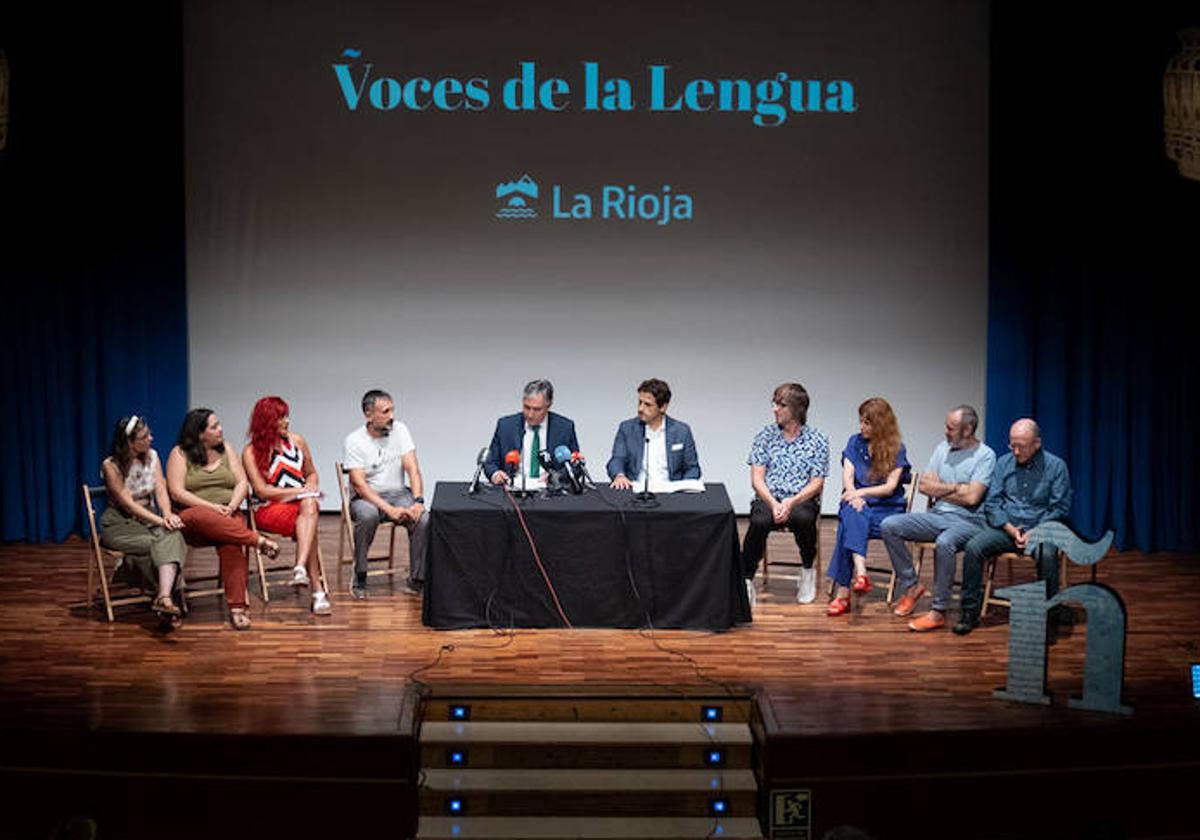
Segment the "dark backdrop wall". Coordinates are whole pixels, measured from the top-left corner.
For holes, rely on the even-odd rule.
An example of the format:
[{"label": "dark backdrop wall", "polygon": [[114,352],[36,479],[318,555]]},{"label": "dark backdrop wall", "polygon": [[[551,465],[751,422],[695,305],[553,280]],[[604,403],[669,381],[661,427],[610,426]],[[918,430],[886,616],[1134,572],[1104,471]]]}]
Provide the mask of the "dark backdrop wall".
[{"label": "dark backdrop wall", "polygon": [[3,540],[58,541],[80,527],[80,481],[97,482],[112,423],[122,413],[148,415],[160,449],[173,438],[187,395],[186,322],[183,250],[183,198],[180,11],[173,3],[102,9],[83,6],[32,11],[29,4],[5,4],[0,21],[0,41],[11,66],[11,111],[7,146],[0,154],[0,272],[4,289],[0,334],[0,375],[5,415],[0,427],[0,526]]},{"label": "dark backdrop wall", "polygon": [[1153,550],[1196,549],[1197,381],[1194,342],[1195,305],[1186,303],[1197,277],[1196,241],[1200,216],[1200,182],[1183,179],[1163,151],[1162,71],[1179,49],[1178,29],[1200,25],[1196,4],[1168,3],[1133,5],[1104,13],[1083,4],[995,3],[993,35],[988,387],[988,442],[1000,452],[1006,445],[1008,424],[1029,414],[1041,421],[1045,445],[1068,460],[1075,489],[1074,519],[1086,533],[1115,528],[1119,546]]}]

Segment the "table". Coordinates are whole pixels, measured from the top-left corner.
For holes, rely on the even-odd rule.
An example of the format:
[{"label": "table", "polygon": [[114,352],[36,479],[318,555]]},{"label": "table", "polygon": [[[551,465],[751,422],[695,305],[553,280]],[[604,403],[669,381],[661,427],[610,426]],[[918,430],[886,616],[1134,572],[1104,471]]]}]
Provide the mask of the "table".
[{"label": "table", "polygon": [[[750,620],[750,610],[740,568],[735,516],[723,484],[709,484],[705,493],[659,494],[657,508],[637,507],[630,491],[615,491],[604,484],[581,495],[527,498],[518,502],[541,559],[571,625],[578,627],[725,629]],[[564,627],[509,497],[491,486],[470,497],[465,482],[438,482],[433,499],[423,612],[424,624],[443,629],[482,627]]]}]

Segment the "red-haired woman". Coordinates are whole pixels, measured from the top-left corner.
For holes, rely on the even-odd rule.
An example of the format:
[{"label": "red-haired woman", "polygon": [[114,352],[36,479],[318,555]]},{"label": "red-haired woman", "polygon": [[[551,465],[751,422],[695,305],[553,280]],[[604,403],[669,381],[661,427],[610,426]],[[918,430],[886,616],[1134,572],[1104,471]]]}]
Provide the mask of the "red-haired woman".
[{"label": "red-haired woman", "polygon": [[863,402],[858,408],[860,431],[851,437],[842,453],[843,491],[839,512],[839,524],[835,544],[827,573],[837,584],[835,596],[828,606],[827,615],[836,616],[849,612],[851,585],[854,592],[867,593],[872,587],[866,575],[865,560],[868,538],[879,537],[879,526],[886,517],[905,511],[906,499],[904,487],[911,479],[910,468],[894,412],[885,399],[874,397]]},{"label": "red-haired woman", "polygon": [[255,511],[256,523],[261,530],[296,539],[297,552],[292,584],[299,586],[312,585],[312,613],[319,615],[330,614],[332,607],[323,588],[317,562],[319,480],[308,445],[304,438],[290,429],[290,412],[288,404],[279,396],[266,396],[257,401],[252,412],[248,435],[250,442],[243,450],[242,461],[254,495],[267,503]]}]

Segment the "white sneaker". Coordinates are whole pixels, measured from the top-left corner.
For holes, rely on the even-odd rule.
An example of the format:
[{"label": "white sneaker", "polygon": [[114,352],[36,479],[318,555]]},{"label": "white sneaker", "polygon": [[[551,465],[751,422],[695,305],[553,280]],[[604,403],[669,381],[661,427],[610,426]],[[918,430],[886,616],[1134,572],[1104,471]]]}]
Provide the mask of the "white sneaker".
[{"label": "white sneaker", "polygon": [[311,611],[316,615],[327,615],[332,613],[332,606],[325,592],[319,592],[314,594],[312,600]]},{"label": "white sneaker", "polygon": [[754,586],[753,579],[747,579],[745,582],[750,607],[753,612],[756,602],[756,591]]},{"label": "white sneaker", "polygon": [[310,580],[307,572],[304,566],[296,566],[294,569],[293,577],[291,581],[291,586],[310,586]]},{"label": "white sneaker", "polygon": [[816,594],[816,571],[815,567],[808,568],[800,567],[799,572],[796,598],[798,603],[805,604],[811,603],[815,600]]}]

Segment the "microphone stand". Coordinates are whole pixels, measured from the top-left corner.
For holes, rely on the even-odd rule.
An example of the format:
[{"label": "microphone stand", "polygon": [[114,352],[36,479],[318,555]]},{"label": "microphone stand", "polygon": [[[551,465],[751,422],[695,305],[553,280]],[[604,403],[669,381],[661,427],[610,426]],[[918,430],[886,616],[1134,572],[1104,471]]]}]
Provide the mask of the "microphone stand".
[{"label": "microphone stand", "polygon": [[649,476],[648,451],[650,440],[649,435],[645,433],[645,424],[643,423],[644,448],[643,455],[643,463],[642,467],[645,475],[643,490],[634,496],[634,500],[639,507],[654,507],[659,506],[655,495],[649,491]]},{"label": "microphone stand", "polygon": [[467,491],[467,495],[473,495],[479,492],[486,454],[485,450],[481,450],[477,459],[477,468]]}]

